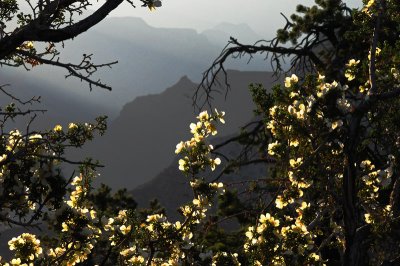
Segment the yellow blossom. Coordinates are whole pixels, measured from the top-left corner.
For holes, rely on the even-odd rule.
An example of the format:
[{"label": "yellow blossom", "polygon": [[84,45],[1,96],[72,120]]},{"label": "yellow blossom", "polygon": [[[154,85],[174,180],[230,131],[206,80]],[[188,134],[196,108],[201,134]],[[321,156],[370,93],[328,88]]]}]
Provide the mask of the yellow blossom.
[{"label": "yellow blossom", "polygon": [[179,164],[179,170],[184,171],[188,170],[188,162],[186,160],[182,159],[181,158],[178,162]]},{"label": "yellow blossom", "polygon": [[60,125],[56,125],[53,130],[56,132],[61,132],[62,130],[62,126]]},{"label": "yellow blossom", "polygon": [[197,118],[202,122],[208,121],[209,117],[209,115],[207,111],[207,110],[203,111],[199,114],[200,115],[195,118]]},{"label": "yellow blossom", "polygon": [[7,154],[4,154],[0,156],[0,162],[2,162],[7,159]]},{"label": "yellow blossom", "polygon": [[360,60],[350,59],[352,60],[348,60],[350,61],[345,65],[348,67],[352,67],[357,66],[360,62]]},{"label": "yellow blossom", "polygon": [[298,158],[296,159],[290,159],[289,162],[290,166],[294,168],[298,167],[299,166],[303,163],[302,158]]},{"label": "yellow blossom", "polygon": [[315,253],[311,253],[310,256],[310,257],[316,261],[319,261],[320,260],[320,256]]},{"label": "yellow blossom", "polygon": [[200,129],[202,128],[202,122],[198,122],[195,124],[196,123],[191,123],[189,127],[190,127],[192,135],[193,134],[198,134]]},{"label": "yellow blossom", "polygon": [[252,239],[254,235],[253,236],[254,227],[249,227],[247,232],[245,234],[246,237],[251,240]]},{"label": "yellow blossom", "polygon": [[275,155],[275,150],[274,152],[275,146],[276,148],[279,144],[278,141],[275,141],[275,142],[268,144],[268,154],[271,155]]},{"label": "yellow blossom", "polygon": [[370,15],[369,11],[371,7],[375,4],[375,0],[369,0],[367,4],[366,4],[362,10],[364,12]]},{"label": "yellow blossom", "polygon": [[349,82],[350,81],[351,81],[355,79],[355,75],[351,72],[353,71],[346,70],[345,72],[345,76]]},{"label": "yellow blossom", "polygon": [[180,142],[176,145],[176,148],[175,153],[178,154],[185,148],[185,143],[182,141]]},{"label": "yellow blossom", "polygon": [[91,210],[90,213],[90,215],[92,219],[96,219],[97,212],[95,210]]},{"label": "yellow blossom", "polygon": [[310,207],[310,203],[308,203],[304,201],[301,203],[300,209],[303,210],[309,207]]},{"label": "yellow blossom", "polygon": [[152,215],[148,215],[146,221],[151,223],[160,221],[165,219],[166,218],[162,215],[164,214],[154,214]]},{"label": "yellow blossom", "polygon": [[283,207],[287,206],[288,203],[284,201],[282,197],[281,196],[277,196],[276,200],[275,201],[276,208],[281,209],[283,209]]},{"label": "yellow blossom", "polygon": [[280,223],[279,220],[278,220],[273,217],[268,213],[264,214],[266,215],[262,214],[261,215],[258,222],[263,223],[269,222],[272,226],[276,227],[279,226]]},{"label": "yellow blossom", "polygon": [[179,222],[181,221],[177,221],[176,223],[175,221],[174,227],[178,230],[180,230],[182,226],[183,225]]},{"label": "yellow blossom", "polygon": [[291,140],[290,142],[290,146],[292,146],[297,147],[299,144],[299,142],[296,138],[295,140]]},{"label": "yellow blossom", "polygon": [[122,225],[121,227],[120,225],[120,230],[122,234],[126,235],[127,234],[131,231],[131,225],[125,226],[126,225]]},{"label": "yellow blossom", "polygon": [[225,112],[223,111],[219,112],[216,108],[215,111],[217,117],[222,124],[225,124],[224,115],[225,117]]},{"label": "yellow blossom", "polygon": [[286,77],[285,80],[285,86],[286,88],[290,88],[292,85],[297,83],[298,81],[298,77],[294,74],[292,74],[291,77]]},{"label": "yellow blossom", "polygon": [[140,256],[134,256],[127,261],[130,262],[134,264],[140,263],[144,263],[145,260],[144,257]]},{"label": "yellow blossom", "polygon": [[342,120],[339,120],[332,122],[331,126],[332,130],[336,130],[334,129],[341,127],[343,125],[343,121]]},{"label": "yellow blossom", "polygon": [[221,182],[217,183],[210,183],[209,186],[214,189],[218,191],[220,193],[224,193],[225,191],[224,186],[225,185]]},{"label": "yellow blossom", "polygon": [[69,230],[69,226],[64,222],[62,224],[62,232],[67,232]]},{"label": "yellow blossom", "polygon": [[12,259],[11,261],[11,265],[21,265],[21,259],[19,258],[15,259]]},{"label": "yellow blossom", "polygon": [[68,128],[70,130],[74,130],[78,128],[78,126],[74,123],[69,123]]},{"label": "yellow blossom", "polygon": [[214,171],[216,167],[216,166],[221,164],[221,162],[220,158],[215,158],[217,159],[210,159],[210,166],[212,171]]},{"label": "yellow blossom", "polygon": [[34,45],[32,41],[29,41],[25,43],[25,47],[28,49],[33,49],[34,47]]},{"label": "yellow blossom", "polygon": [[366,213],[365,215],[364,213],[364,216],[366,223],[371,224],[369,223],[373,223],[373,221],[370,214]]},{"label": "yellow blossom", "polygon": [[366,6],[368,8],[372,6],[375,2],[375,0],[369,0]]},{"label": "yellow blossom", "polygon": [[278,111],[278,106],[274,106],[269,109],[269,113],[272,117],[275,116],[277,109]]}]

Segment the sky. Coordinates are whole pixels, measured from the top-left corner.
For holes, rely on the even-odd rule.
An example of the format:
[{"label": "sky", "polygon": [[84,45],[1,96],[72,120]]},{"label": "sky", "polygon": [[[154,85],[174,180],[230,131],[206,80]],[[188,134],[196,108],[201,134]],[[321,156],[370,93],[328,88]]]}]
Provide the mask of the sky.
[{"label": "sky", "polygon": [[[150,12],[147,8],[132,8],[126,3],[112,12],[111,16],[127,16],[142,17],[148,24],[158,27],[191,28],[200,31],[211,28],[222,22],[228,22],[236,24],[244,23],[248,24],[251,28],[261,35],[268,35],[274,32],[286,22],[280,14],[281,13],[288,15],[294,13],[297,4],[312,5],[315,0],[162,0],[163,6],[154,12]],[[346,3],[352,7],[360,6],[361,0],[347,0]],[[133,3],[141,3],[137,0]]]}]

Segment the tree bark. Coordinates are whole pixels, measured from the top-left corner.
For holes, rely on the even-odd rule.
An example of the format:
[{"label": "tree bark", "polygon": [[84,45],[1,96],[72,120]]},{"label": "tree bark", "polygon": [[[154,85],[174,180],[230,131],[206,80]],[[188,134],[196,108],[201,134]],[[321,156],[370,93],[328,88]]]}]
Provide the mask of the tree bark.
[{"label": "tree bark", "polygon": [[349,135],[344,149],[345,155],[343,182],[342,188],[343,198],[344,199],[343,204],[345,239],[345,243],[344,260],[342,264],[346,266],[352,265],[364,265],[365,256],[362,256],[362,244],[363,238],[357,237],[358,219],[358,211],[356,206],[357,202],[357,195],[356,180],[357,176],[356,161],[356,152],[359,136],[359,128],[362,116],[362,113],[356,113],[353,114],[350,124],[349,131]]}]

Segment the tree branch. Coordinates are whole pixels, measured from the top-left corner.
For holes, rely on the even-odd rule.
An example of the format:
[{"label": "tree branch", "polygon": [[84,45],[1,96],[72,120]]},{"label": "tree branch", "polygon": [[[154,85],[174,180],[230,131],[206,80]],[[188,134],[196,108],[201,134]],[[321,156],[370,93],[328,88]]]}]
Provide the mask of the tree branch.
[{"label": "tree branch", "polygon": [[369,76],[369,79],[371,87],[370,94],[375,94],[376,92],[376,57],[377,45],[379,37],[379,33],[381,25],[381,19],[382,13],[380,10],[378,15],[375,27],[374,32],[370,53]]},{"label": "tree branch", "polygon": [[[72,76],[76,77],[87,82],[89,86],[91,90],[93,85],[111,91],[112,89],[111,87],[103,83],[99,80],[96,81],[90,78],[90,77],[98,68],[107,66],[111,68],[111,66],[118,63],[118,61],[102,64],[96,65],[90,62],[91,55],[85,55],[80,64],[63,63],[58,60],[56,61],[48,59],[45,59],[41,57],[24,50],[17,50],[17,54],[28,57],[39,62],[43,64],[51,65],[59,67],[64,68],[70,72],[65,78]],[[79,73],[80,70],[86,72],[86,75]]]},{"label": "tree branch", "polygon": [[49,26],[49,16],[54,14],[57,9],[62,9],[78,1],[76,0],[60,0],[58,1],[54,1],[45,7],[40,15],[26,25],[16,29],[9,35],[1,39],[0,40],[0,60],[14,53],[16,49],[22,45],[26,41],[57,42],[59,42],[71,39],[86,31],[104,19],[109,13],[120,5],[124,0],[108,0],[98,9],[91,15],[84,19],[69,26],[59,29],[51,29]]},{"label": "tree branch", "polygon": [[204,73],[201,81],[193,97],[193,102],[196,103],[199,98],[200,89],[203,89],[206,95],[206,102],[209,102],[210,94],[212,91],[212,87],[218,82],[217,78],[218,74],[222,72],[225,76],[225,86],[229,89],[229,84],[226,78],[226,71],[224,65],[227,60],[230,56],[239,57],[245,54],[250,55],[260,53],[267,53],[267,57],[271,52],[276,58],[277,54],[281,57],[287,55],[294,55],[298,58],[292,63],[294,64],[301,58],[309,58],[313,64],[319,67],[323,67],[323,62],[316,56],[312,50],[314,44],[307,43],[302,47],[297,46],[294,48],[289,48],[278,46],[275,40],[267,41],[268,45],[260,44],[261,41],[257,42],[253,45],[246,45],[239,42],[235,39],[232,36],[228,44],[222,51],[220,55],[215,59],[210,68],[207,69]]}]

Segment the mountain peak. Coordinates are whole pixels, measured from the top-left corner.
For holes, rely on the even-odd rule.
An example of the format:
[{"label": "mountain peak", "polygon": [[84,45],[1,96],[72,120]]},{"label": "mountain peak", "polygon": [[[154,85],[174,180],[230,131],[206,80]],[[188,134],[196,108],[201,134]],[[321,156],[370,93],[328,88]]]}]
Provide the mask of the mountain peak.
[{"label": "mountain peak", "polygon": [[263,38],[255,32],[250,26],[244,23],[236,24],[225,22],[223,22],[210,29],[203,31],[202,34],[206,36],[209,41],[219,46],[224,45],[229,41],[229,37],[233,37],[243,42],[253,43]]},{"label": "mountain peak", "polygon": [[191,82],[192,84],[192,82],[187,75],[184,75],[184,77],[183,75],[177,83],[179,84],[180,83]]},{"label": "mountain peak", "polygon": [[[105,182],[113,188],[120,188],[125,187],[131,189],[152,179],[163,169],[169,165],[175,156],[174,151],[177,142],[190,138],[188,125],[196,119],[197,112],[193,108],[193,94],[198,85],[193,82],[186,76],[182,76],[179,81],[161,93],[138,97],[131,102],[125,105],[118,118],[113,121],[109,128],[109,134],[92,142],[91,146],[93,150],[92,154],[96,153],[96,158],[107,166],[100,169],[102,175],[96,182]],[[221,133],[228,135],[237,132],[241,126],[249,121],[253,115],[254,103],[247,87],[251,83],[262,83],[267,87],[273,82],[272,73],[258,72],[243,72],[230,70],[228,74],[228,80],[231,86],[227,99],[223,88],[215,88],[212,105],[226,112],[226,125],[221,126]],[[201,92],[199,96],[201,101],[205,95]],[[113,180],[103,179],[111,176]]]}]

